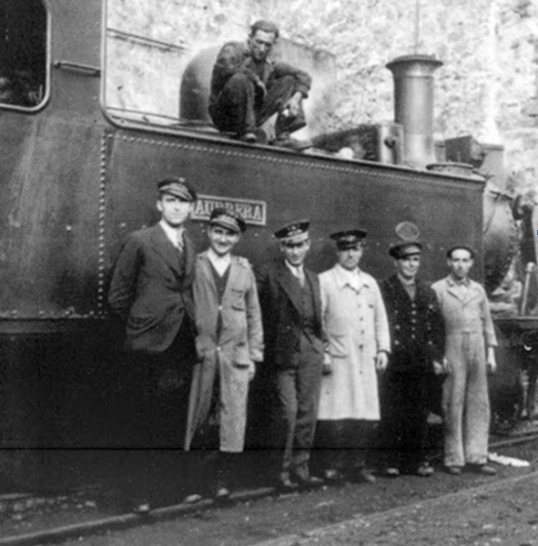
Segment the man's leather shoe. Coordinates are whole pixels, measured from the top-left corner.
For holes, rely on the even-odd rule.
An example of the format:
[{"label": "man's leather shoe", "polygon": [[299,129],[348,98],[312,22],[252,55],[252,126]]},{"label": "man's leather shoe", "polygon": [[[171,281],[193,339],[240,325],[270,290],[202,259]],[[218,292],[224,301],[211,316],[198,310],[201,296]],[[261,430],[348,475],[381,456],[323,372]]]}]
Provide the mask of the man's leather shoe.
[{"label": "man's leather shoe", "polygon": [[136,501],[132,506],[132,511],[134,514],[141,515],[148,515],[151,509],[150,506],[150,503],[146,501]]},{"label": "man's leather shoe", "polygon": [[297,491],[298,485],[291,480],[289,474],[286,472],[282,472],[279,476],[276,483],[276,488],[283,492],[288,492]]},{"label": "man's leather shoe", "polygon": [[424,463],[424,464],[419,465],[415,472],[416,475],[422,477],[429,477],[433,475],[434,473],[434,469],[430,466]]},{"label": "man's leather shoe", "polygon": [[338,470],[333,468],[328,468],[330,469],[325,469],[323,473],[325,481],[331,482],[335,482],[342,481],[344,478],[343,474]]},{"label": "man's leather shoe", "polygon": [[471,471],[482,474],[492,476],[497,474],[497,473],[496,469],[491,466],[484,464],[482,465],[469,465]]},{"label": "man's leather shoe", "polygon": [[184,498],[183,503],[188,504],[194,504],[199,502],[203,499],[201,495],[196,493],[193,493],[188,495]]},{"label": "man's leather shoe", "polygon": [[257,142],[257,137],[255,133],[253,132],[245,132],[240,138],[241,141],[252,144]]},{"label": "man's leather shoe", "polygon": [[461,475],[462,471],[461,467],[459,466],[445,466],[445,470],[448,474],[455,475]]},{"label": "man's leather shoe", "polygon": [[228,499],[230,496],[230,490],[225,486],[218,486],[216,490],[215,496],[215,500],[219,501],[223,501]]},{"label": "man's leather shoe", "polygon": [[358,468],[353,470],[350,477],[352,482],[363,483],[376,483],[376,479],[372,472],[364,468]]},{"label": "man's leather shoe", "polygon": [[383,470],[383,475],[387,477],[394,478],[399,477],[400,475],[399,469],[395,467],[388,467]]},{"label": "man's leather shoe", "polygon": [[309,475],[305,477],[294,476],[299,486],[303,488],[313,488],[321,486],[323,484],[323,480],[318,477]]}]

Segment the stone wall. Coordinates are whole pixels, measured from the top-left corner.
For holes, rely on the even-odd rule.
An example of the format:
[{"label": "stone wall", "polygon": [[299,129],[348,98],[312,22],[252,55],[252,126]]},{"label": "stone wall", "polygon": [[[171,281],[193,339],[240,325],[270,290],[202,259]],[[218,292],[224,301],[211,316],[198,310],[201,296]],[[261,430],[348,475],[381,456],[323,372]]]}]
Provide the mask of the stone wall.
[{"label": "stone wall", "polygon": [[[344,129],[362,123],[380,123],[393,120],[393,82],[386,63],[398,56],[417,52],[434,55],[445,64],[435,72],[435,136],[438,141],[470,133],[481,142],[504,145],[507,179],[496,182],[505,189],[530,189],[536,184],[538,127],[537,73],[538,51],[538,0],[373,0],[215,0],[160,0],[149,10],[147,0],[109,0],[108,27],[173,44],[171,48],[110,35],[108,59],[114,66],[106,86],[111,102],[123,108],[135,104],[157,86],[162,90],[146,108],[162,110],[172,118],[177,117],[179,80],[182,71],[196,51],[233,39],[243,39],[249,24],[259,16],[274,19],[281,27],[283,36],[298,44],[310,46],[313,52],[324,50],[335,55],[336,72],[329,63],[316,72],[317,85],[321,85],[316,100],[309,103],[311,133]],[[124,79],[128,71],[138,84],[126,87]],[[143,60],[135,71],[131,68],[134,58]]]},{"label": "stone wall", "polygon": [[331,120],[336,127],[393,118],[392,81],[385,64],[395,57],[416,52],[434,55],[445,63],[435,74],[435,136],[438,141],[470,133],[481,142],[504,145],[507,180],[497,182],[504,188],[525,188],[535,183],[538,165],[536,147],[538,136],[537,66],[538,58],[538,0],[399,0],[369,0],[358,2],[346,0],[292,0],[288,18],[282,20],[283,31],[298,40],[332,51],[337,57],[337,77],[335,107]]}]

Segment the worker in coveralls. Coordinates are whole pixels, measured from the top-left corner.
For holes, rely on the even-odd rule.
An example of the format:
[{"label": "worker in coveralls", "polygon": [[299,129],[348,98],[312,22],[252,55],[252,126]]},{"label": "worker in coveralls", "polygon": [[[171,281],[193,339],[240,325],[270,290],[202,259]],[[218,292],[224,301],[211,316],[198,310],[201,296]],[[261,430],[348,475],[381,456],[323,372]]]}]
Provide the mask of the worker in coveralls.
[{"label": "worker in coveralls", "polygon": [[229,496],[237,454],[243,451],[245,438],[247,403],[249,384],[254,375],[255,363],[263,360],[263,336],[261,314],[254,274],[246,258],[231,255],[232,251],[246,228],[245,222],[237,215],[222,208],[215,208],[211,214],[208,229],[209,249],[197,256],[193,289],[197,335],[196,346],[199,361],[194,367],[190,397],[186,441],[186,450],[197,446],[197,438],[217,436],[218,452],[215,498],[222,500]]},{"label": "worker in coveralls", "polygon": [[495,474],[496,470],[487,464],[488,456],[488,438],[490,422],[490,409],[488,392],[487,373],[496,371],[494,348],[497,343],[485,291],[481,285],[468,277],[474,261],[474,252],[469,246],[459,245],[447,251],[447,262],[450,274],[432,285],[437,295],[444,320],[446,336],[444,370],[447,375],[443,387],[443,401],[445,432],[444,449],[444,463],[448,474],[459,475],[466,464],[474,471],[489,475]]},{"label": "worker in coveralls", "polygon": [[[270,60],[270,54],[279,36],[278,27],[272,22],[261,20],[252,25],[247,44],[240,42],[230,42],[224,45],[218,55],[213,69],[209,107],[210,116],[219,130],[246,142],[268,142],[285,145],[290,134],[306,125],[302,102],[308,95],[311,84],[311,77],[305,72],[283,62]],[[273,131],[265,132],[259,128],[276,113],[277,116]]]}]

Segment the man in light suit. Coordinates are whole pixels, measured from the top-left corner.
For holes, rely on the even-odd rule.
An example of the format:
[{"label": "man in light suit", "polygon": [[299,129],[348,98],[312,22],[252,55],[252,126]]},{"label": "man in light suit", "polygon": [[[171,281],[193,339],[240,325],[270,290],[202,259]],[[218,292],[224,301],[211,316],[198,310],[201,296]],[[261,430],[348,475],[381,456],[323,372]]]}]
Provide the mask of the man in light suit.
[{"label": "man in light suit", "polygon": [[317,275],[304,267],[304,261],[310,248],[309,220],[292,222],[274,233],[279,241],[283,259],[272,264],[260,277],[259,285],[266,345],[265,364],[270,370],[270,376],[273,381],[276,395],[276,411],[271,448],[285,449],[280,464],[277,486],[286,491],[298,486],[307,487],[321,485],[321,480],[310,474],[309,463],[310,453],[315,431],[323,366],[323,353],[320,288]]},{"label": "man in light suit", "polygon": [[[186,450],[196,443],[196,434],[210,428],[217,428],[219,452],[215,496],[217,500],[226,499],[229,495],[238,453],[243,452],[245,437],[249,383],[255,372],[255,363],[263,360],[263,334],[260,308],[254,274],[247,259],[230,254],[247,227],[241,217],[223,208],[216,208],[211,214],[208,231],[209,249],[197,256],[193,289],[197,335],[196,346],[199,360],[194,368],[190,398],[186,442]],[[219,427],[212,427],[216,422]]]},{"label": "man in light suit", "polygon": [[156,206],[162,217],[156,225],[130,233],[117,259],[110,285],[108,299],[112,313],[121,320],[125,328],[125,350],[129,368],[125,386],[130,403],[130,437],[137,451],[132,453],[139,474],[135,479],[132,475],[129,491],[134,512],[144,513],[150,510],[148,498],[149,470],[154,461],[149,459],[148,450],[169,445],[170,439],[158,434],[167,428],[162,421],[173,420],[168,428],[178,430],[180,435],[183,427],[181,416],[185,416],[192,365],[195,358],[191,287],[193,281],[195,252],[185,230],[185,224],[192,212],[197,193],[182,177],[168,177],[158,183],[158,198]]}]

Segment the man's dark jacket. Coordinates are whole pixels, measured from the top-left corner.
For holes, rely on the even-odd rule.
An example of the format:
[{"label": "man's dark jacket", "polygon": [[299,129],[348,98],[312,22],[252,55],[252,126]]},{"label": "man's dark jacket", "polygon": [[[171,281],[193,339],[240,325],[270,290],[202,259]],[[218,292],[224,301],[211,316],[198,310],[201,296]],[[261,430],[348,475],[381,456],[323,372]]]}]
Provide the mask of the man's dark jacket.
[{"label": "man's dark jacket", "polygon": [[433,360],[442,360],[444,353],[444,325],[438,302],[434,291],[424,282],[417,280],[415,300],[411,299],[397,275],[394,275],[383,281],[380,285],[389,321],[392,343],[392,347],[389,370],[394,372],[411,371],[426,371],[431,372]]},{"label": "man's dark jacket", "polygon": [[125,349],[150,353],[161,353],[168,349],[178,334],[186,313],[192,318],[192,295],[191,290],[194,273],[194,261],[195,253],[188,236],[184,236],[184,249],[182,258],[177,248],[173,245],[160,224],[129,234],[116,263],[108,295],[108,299],[111,311],[125,322]]},{"label": "man's dark jacket", "polygon": [[[280,369],[298,367],[300,342],[303,333],[302,314],[302,293],[299,284],[282,259],[273,263],[258,276],[258,287],[264,327],[265,353],[265,364]],[[321,303],[319,281],[317,275],[305,268],[304,271],[306,280],[310,283],[314,300],[314,322],[310,341],[315,352],[319,354],[319,359],[323,358]]]}]

